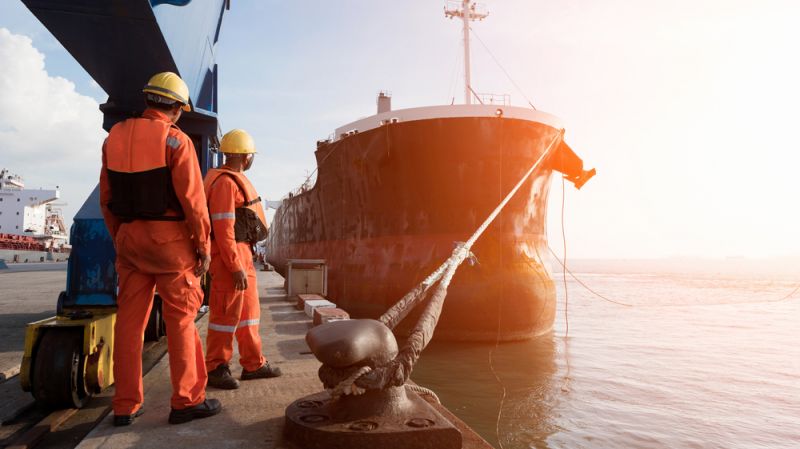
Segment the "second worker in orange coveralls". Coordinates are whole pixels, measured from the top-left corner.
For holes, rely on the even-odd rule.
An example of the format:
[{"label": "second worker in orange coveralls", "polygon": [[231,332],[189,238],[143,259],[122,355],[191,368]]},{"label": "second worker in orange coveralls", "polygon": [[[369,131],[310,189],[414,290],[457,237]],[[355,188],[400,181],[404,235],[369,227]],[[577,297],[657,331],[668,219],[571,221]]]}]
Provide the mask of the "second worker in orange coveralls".
[{"label": "second worker in orange coveralls", "polygon": [[100,201],[105,222],[114,242],[118,277],[117,313],[113,354],[115,384],[116,388],[113,400],[114,425],[130,425],[143,411],[142,359],[143,335],[153,303],[155,288],[163,300],[163,314],[167,330],[167,340],[172,388],[170,423],[177,424],[218,414],[222,407],[217,399],[206,399],[205,390],[207,375],[203,361],[202,344],[194,322],[202,297],[198,277],[208,269],[210,258],[208,213],[202,183],[202,178],[193,143],[175,124],[181,116],[182,110],[189,111],[189,89],[179,76],[169,71],[153,75],[144,89],[147,108],[140,118],[130,118],[113,126],[103,146],[102,170],[100,177]]},{"label": "second worker in orange coveralls", "polygon": [[225,156],[225,163],[221,168],[209,170],[204,183],[212,225],[211,262],[211,289],[209,303],[210,315],[208,327],[206,365],[208,373],[208,385],[224,389],[234,389],[239,387],[239,381],[232,377],[229,364],[232,357],[234,335],[238,343],[242,369],[241,380],[276,377],[281,375],[280,368],[269,365],[262,353],[259,331],[260,307],[255,269],[253,263],[253,245],[266,238],[267,226],[261,201],[251,183],[243,173],[251,167],[256,151],[252,137],[243,130],[237,129],[229,132],[221,139],[220,150]]}]

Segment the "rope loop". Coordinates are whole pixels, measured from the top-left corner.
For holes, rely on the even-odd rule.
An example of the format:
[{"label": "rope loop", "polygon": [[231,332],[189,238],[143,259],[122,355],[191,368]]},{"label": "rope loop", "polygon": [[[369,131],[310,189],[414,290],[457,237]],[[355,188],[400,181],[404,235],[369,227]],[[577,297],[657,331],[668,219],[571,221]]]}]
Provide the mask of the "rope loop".
[{"label": "rope loop", "polygon": [[362,395],[366,390],[355,385],[355,381],[359,378],[371,372],[372,368],[368,366],[362,366],[348,377],[337,384],[333,389],[329,390],[332,400],[337,400],[344,395]]}]

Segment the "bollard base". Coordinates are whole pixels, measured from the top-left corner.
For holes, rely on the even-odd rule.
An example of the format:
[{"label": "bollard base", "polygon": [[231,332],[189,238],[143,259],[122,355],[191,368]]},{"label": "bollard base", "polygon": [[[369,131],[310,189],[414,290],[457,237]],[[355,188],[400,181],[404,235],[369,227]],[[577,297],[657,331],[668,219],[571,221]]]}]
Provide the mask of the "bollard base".
[{"label": "bollard base", "polygon": [[402,407],[394,409],[392,413],[367,416],[359,415],[360,401],[347,397],[333,403],[326,391],[301,398],[289,405],[286,410],[284,432],[288,440],[296,445],[305,449],[460,449],[462,445],[461,433],[456,427],[429,404],[415,393],[406,388],[405,394],[407,398]]}]

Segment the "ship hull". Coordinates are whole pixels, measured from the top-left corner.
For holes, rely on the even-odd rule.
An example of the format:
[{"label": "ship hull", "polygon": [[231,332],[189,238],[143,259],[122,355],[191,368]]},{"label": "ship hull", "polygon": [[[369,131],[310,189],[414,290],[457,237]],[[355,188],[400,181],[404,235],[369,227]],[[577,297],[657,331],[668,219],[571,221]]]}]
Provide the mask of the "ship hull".
[{"label": "ship hull", "polygon": [[[287,259],[325,259],[329,267],[328,298],[355,317],[378,317],[449,257],[456,242],[466,241],[560,133],[555,127],[529,120],[494,117],[457,117],[420,120],[388,124],[320,146],[316,153],[319,173],[314,187],[286,198],[276,212],[267,244],[267,258],[284,276]],[[435,335],[437,339],[497,341],[528,339],[551,331],[555,314],[555,289],[543,259],[547,250],[544,222],[551,171],[545,168],[530,178],[472,249],[479,263],[462,265],[453,279]],[[400,334],[414,324],[415,313],[400,324]]]},{"label": "ship hull", "polygon": [[68,252],[31,251],[16,250],[0,248],[0,260],[4,260],[7,263],[47,262],[57,262],[66,261],[69,256]]}]

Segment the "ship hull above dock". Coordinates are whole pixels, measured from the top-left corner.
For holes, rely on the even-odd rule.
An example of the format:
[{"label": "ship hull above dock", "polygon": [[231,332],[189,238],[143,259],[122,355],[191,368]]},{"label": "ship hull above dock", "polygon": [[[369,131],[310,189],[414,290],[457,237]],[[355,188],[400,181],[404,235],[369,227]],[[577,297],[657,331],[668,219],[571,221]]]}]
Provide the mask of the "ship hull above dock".
[{"label": "ship hull above dock", "polygon": [[[458,241],[466,241],[561,132],[552,125],[531,120],[498,116],[462,117],[433,118],[385,124],[319,146],[316,154],[319,171],[315,186],[285,199],[276,212],[267,245],[267,258],[283,274],[289,259],[326,259],[329,268],[328,298],[355,317],[378,317],[447,259]],[[521,340],[544,334],[552,328],[555,312],[555,290],[544,261],[547,246],[544,223],[551,171],[546,168],[532,175],[473,248],[478,263],[462,265],[452,281],[435,337],[453,340]],[[401,323],[400,333],[414,324],[416,313]]]}]

